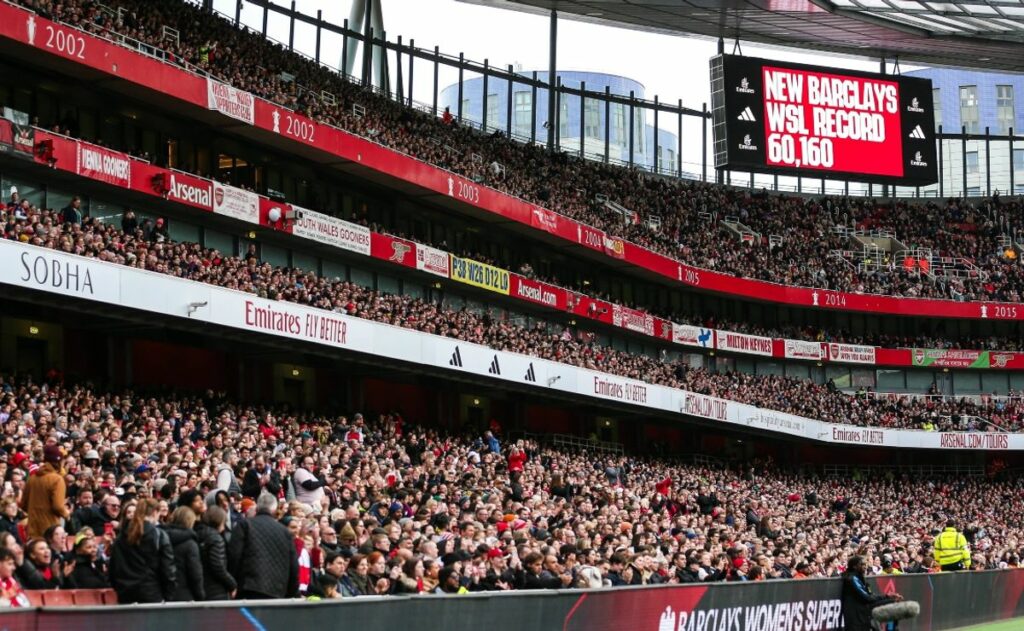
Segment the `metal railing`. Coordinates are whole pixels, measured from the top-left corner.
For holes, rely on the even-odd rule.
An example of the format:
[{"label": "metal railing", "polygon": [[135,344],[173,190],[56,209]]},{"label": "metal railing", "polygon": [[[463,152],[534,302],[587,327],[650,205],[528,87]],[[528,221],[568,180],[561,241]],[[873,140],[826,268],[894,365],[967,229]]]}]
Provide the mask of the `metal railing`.
[{"label": "metal railing", "polygon": [[934,477],[950,475],[969,477],[981,477],[985,475],[984,467],[980,465],[945,464],[937,465],[902,465],[896,464],[870,465],[826,464],[823,468],[824,475],[830,477],[854,477],[861,473],[888,475],[886,474],[901,475],[907,474],[925,477]]}]

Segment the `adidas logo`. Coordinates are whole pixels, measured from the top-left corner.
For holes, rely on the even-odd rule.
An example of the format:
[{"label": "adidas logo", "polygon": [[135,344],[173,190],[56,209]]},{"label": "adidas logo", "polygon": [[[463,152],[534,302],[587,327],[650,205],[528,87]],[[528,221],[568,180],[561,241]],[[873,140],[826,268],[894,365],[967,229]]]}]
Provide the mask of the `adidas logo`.
[{"label": "adidas logo", "polygon": [[527,371],[525,375],[525,380],[531,382],[536,383],[536,378],[535,373],[534,366],[531,362]]},{"label": "adidas logo", "polygon": [[738,120],[749,122],[756,122],[756,119],[750,107],[748,105],[738,117]]},{"label": "adidas logo", "polygon": [[927,139],[920,125],[917,125],[912,131],[909,135],[910,138],[919,139]]},{"label": "adidas logo", "polygon": [[453,353],[449,362],[449,365],[455,367],[463,367],[463,363],[460,351],[458,347],[456,347]]},{"label": "adidas logo", "polygon": [[494,375],[500,375],[501,373],[497,355],[495,355],[488,369],[488,373]]}]

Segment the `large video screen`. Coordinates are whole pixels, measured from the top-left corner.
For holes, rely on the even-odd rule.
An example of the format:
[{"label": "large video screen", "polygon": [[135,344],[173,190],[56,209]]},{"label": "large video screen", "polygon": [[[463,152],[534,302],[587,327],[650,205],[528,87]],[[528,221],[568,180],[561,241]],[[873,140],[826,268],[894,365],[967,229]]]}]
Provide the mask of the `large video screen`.
[{"label": "large video screen", "polygon": [[831,179],[889,183],[912,186],[932,184],[938,181],[931,80],[842,70],[732,55],[718,55],[711,60],[712,98],[716,168]]}]

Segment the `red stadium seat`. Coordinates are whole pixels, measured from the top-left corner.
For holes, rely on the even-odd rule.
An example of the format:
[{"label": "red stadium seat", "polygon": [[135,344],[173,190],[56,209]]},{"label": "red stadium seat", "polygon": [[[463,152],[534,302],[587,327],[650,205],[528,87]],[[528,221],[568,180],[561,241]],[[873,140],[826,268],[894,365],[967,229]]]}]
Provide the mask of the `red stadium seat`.
[{"label": "red stadium seat", "polygon": [[104,605],[114,605],[118,604],[118,598],[115,590],[111,589],[104,589],[100,591]]},{"label": "red stadium seat", "polygon": [[71,590],[75,605],[100,606],[104,605],[103,590],[95,589],[79,589],[77,590]]},{"label": "red stadium seat", "polygon": [[44,590],[26,590],[25,593],[31,605],[35,607],[42,606],[43,602],[42,598],[42,594]]},{"label": "red stadium seat", "polygon": [[62,606],[60,607],[72,606],[75,604],[74,597],[71,590],[44,590],[41,592],[42,600],[42,606],[46,607],[55,606]]}]

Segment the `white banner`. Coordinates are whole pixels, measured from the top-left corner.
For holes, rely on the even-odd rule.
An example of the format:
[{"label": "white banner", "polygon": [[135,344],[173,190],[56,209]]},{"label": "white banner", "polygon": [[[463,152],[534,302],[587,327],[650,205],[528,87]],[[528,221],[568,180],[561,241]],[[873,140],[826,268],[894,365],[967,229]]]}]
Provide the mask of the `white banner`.
[{"label": "white banner", "polygon": [[214,182],[213,212],[251,223],[259,224],[259,195],[253,192]]},{"label": "white banner", "polygon": [[654,336],[654,319],[652,315],[645,312],[628,308],[617,304],[613,304],[612,315],[613,325],[650,336]]},{"label": "white banner", "polygon": [[875,364],[876,360],[876,347],[863,345],[858,345],[834,343],[827,343],[826,347],[829,361],[836,362],[870,364]]},{"label": "white banner", "polygon": [[208,102],[208,109],[217,111],[227,116],[253,125],[255,116],[255,99],[252,94],[208,78],[207,82]]},{"label": "white banner", "polygon": [[371,252],[371,243],[370,230],[364,226],[352,223],[321,213],[293,206],[294,211],[301,213],[302,217],[294,222],[292,229],[294,235],[350,251],[369,256]]},{"label": "white banner", "polygon": [[716,336],[716,348],[720,350],[727,351],[768,356],[772,356],[772,338],[760,336],[738,333],[722,330],[718,330]]},{"label": "white banner", "polygon": [[449,253],[429,246],[417,243],[415,246],[416,252],[416,266],[419,270],[447,278],[449,277],[449,272],[450,264]]},{"label": "white banner", "polygon": [[794,359],[811,360],[817,361],[823,359],[824,353],[821,343],[817,342],[784,339],[784,353],[786,358]]},{"label": "white banner", "polygon": [[673,323],[672,327],[673,335],[673,340],[675,343],[692,346],[696,346],[708,349],[714,349],[714,330],[690,325],[682,325]]},{"label": "white banner", "polygon": [[589,370],[398,327],[296,304],[262,299],[246,293],[0,239],[0,284],[106,303],[181,318],[334,347],[417,364],[434,370],[467,372],[483,378],[492,378],[614,403],[698,417],[719,423],[764,430],[821,442],[880,447],[1000,451],[1024,451],[1024,433],[948,433],[872,428],[827,423],[727,400]]}]

